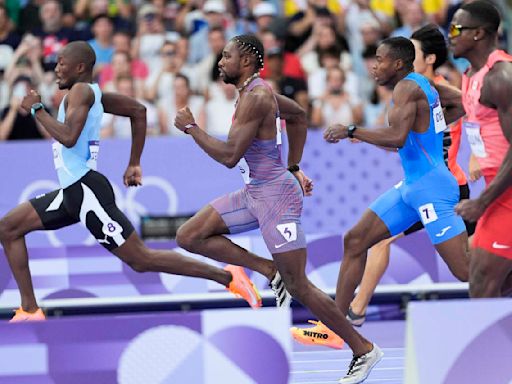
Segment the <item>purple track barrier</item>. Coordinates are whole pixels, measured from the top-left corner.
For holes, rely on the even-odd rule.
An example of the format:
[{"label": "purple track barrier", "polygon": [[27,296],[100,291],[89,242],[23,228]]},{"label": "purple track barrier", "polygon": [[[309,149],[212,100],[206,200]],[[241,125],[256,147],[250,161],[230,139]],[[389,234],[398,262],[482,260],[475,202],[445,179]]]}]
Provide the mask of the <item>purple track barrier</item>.
[{"label": "purple track barrier", "polygon": [[406,335],[406,365],[405,384],[507,384],[512,382],[511,358],[512,354],[512,299],[481,299],[475,300],[440,302],[416,302],[409,304]]},{"label": "purple track barrier", "polygon": [[70,384],[141,384],[165,384],[169,383],[212,384],[236,383],[245,384],[267,383],[288,384],[291,343],[289,336],[290,316],[287,310],[262,309],[257,311],[241,310],[206,311],[178,314],[91,317],[67,319],[55,319],[44,322],[13,324],[0,323],[0,384]]}]

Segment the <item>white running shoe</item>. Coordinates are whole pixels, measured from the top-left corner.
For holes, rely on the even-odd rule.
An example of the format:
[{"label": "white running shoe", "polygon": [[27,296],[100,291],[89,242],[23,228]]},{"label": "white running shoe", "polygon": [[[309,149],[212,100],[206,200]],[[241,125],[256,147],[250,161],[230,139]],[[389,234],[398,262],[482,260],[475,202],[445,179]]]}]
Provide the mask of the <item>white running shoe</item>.
[{"label": "white running shoe", "polygon": [[273,292],[275,296],[276,300],[276,306],[282,308],[289,308],[292,300],[292,297],[286,289],[284,282],[278,270],[273,279],[270,281],[269,286]]},{"label": "white running shoe", "polygon": [[341,378],[339,381],[340,384],[355,384],[362,383],[368,376],[373,367],[382,359],[383,353],[381,349],[373,342],[373,349],[369,352],[365,354],[358,357],[354,356],[349,366],[348,372],[345,377]]}]

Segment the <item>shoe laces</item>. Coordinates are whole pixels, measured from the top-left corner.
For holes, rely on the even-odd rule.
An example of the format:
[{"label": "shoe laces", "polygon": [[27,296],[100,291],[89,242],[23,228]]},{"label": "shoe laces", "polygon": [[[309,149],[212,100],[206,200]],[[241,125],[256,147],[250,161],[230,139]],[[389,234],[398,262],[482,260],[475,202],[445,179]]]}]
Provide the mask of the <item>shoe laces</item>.
[{"label": "shoe laces", "polygon": [[279,272],[276,272],[276,274],[274,278],[269,282],[269,286],[273,292],[274,294],[277,306],[280,306],[282,303],[286,298],[287,292],[285,287],[284,282],[279,274]]},{"label": "shoe laces", "polygon": [[353,356],[353,357],[349,366],[348,373],[347,371],[347,376],[349,376],[353,373],[354,369],[358,364],[360,360],[361,356]]}]

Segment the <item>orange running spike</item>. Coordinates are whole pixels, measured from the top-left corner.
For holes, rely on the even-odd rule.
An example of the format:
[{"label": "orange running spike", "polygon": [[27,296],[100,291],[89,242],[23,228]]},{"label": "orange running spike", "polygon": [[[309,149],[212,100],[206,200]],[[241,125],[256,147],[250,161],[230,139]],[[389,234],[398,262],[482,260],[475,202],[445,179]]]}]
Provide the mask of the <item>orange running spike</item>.
[{"label": "orange running spike", "polygon": [[227,289],[232,293],[239,297],[245,299],[253,309],[261,308],[262,302],[261,297],[257,289],[247,275],[242,267],[232,265],[228,265],[223,269],[231,273],[233,277]]},{"label": "orange running spike", "polygon": [[342,349],[344,344],[344,340],[319,321],[308,320],[308,322],[315,325],[314,327],[306,328],[299,328],[295,327],[289,328],[293,338],[298,342],[305,345],[313,345],[326,346],[335,349]]}]

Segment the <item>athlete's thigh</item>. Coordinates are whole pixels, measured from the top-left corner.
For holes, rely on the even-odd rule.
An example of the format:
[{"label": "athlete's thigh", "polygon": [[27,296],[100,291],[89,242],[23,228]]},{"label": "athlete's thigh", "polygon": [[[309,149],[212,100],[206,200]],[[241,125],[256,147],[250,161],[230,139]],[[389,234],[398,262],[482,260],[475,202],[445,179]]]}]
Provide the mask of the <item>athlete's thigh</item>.
[{"label": "athlete's thigh", "polygon": [[[213,201],[196,215],[193,223],[203,227],[210,234],[234,234],[249,231],[258,228],[259,224],[258,220],[249,209],[247,191],[245,188],[239,190],[220,197]],[[200,223],[200,220],[207,220],[206,226]]]},{"label": "athlete's thigh", "polygon": [[68,211],[73,216],[82,222],[102,246],[111,251],[124,244],[125,242],[134,231],[134,227],[124,214],[117,206],[115,202],[115,198],[111,184],[102,174],[94,171],[90,171],[77,182],[64,190],[64,203]]},{"label": "athlete's thigh", "polygon": [[248,197],[251,213],[258,219],[262,235],[267,247],[272,254],[286,252],[306,248],[306,241],[304,232],[301,223],[301,216],[303,204],[303,192],[296,178],[291,173],[287,172],[279,178],[256,188],[251,189]]},{"label": "athlete's thigh", "polygon": [[469,259],[468,237],[466,232],[463,231],[457,235],[446,240],[441,243],[434,244],[435,247],[439,254],[449,267],[452,272],[460,281],[468,281]]},{"label": "athlete's thigh", "polygon": [[41,219],[34,207],[28,202],[24,202],[7,213],[1,220],[1,224],[0,231],[5,238],[17,238],[35,230],[39,230],[44,229]]},{"label": "athlete's thigh", "polygon": [[[418,215],[411,207],[404,202],[400,188],[404,188],[404,184],[402,182],[391,188],[379,197],[369,206],[369,210],[374,213],[374,215],[382,221],[388,230],[390,236],[394,236],[404,231],[418,221]],[[362,219],[359,221],[361,229],[365,231],[372,230],[372,227],[368,224],[374,224],[375,218],[366,211]]]},{"label": "athlete's thigh", "polygon": [[512,193],[512,187],[509,187],[505,192],[486,209],[483,215],[479,218],[476,229],[473,242],[473,247],[482,249],[492,254],[498,255],[508,259],[512,259]]},{"label": "athlete's thigh", "polygon": [[[40,220],[41,224],[41,228],[34,228],[37,229],[54,230],[68,226],[79,222],[79,220],[71,215],[66,208],[63,199],[64,194],[62,188],[36,197],[30,200],[28,204],[33,208]],[[28,210],[21,214],[32,214]]]},{"label": "athlete's thigh", "polygon": [[419,181],[407,187],[405,194],[405,200],[410,207],[415,210],[422,222],[432,243],[439,244],[457,236],[466,230],[463,220],[456,214],[454,209],[459,200],[459,188],[453,176],[446,171],[447,175],[441,173],[432,177],[424,177]]}]

